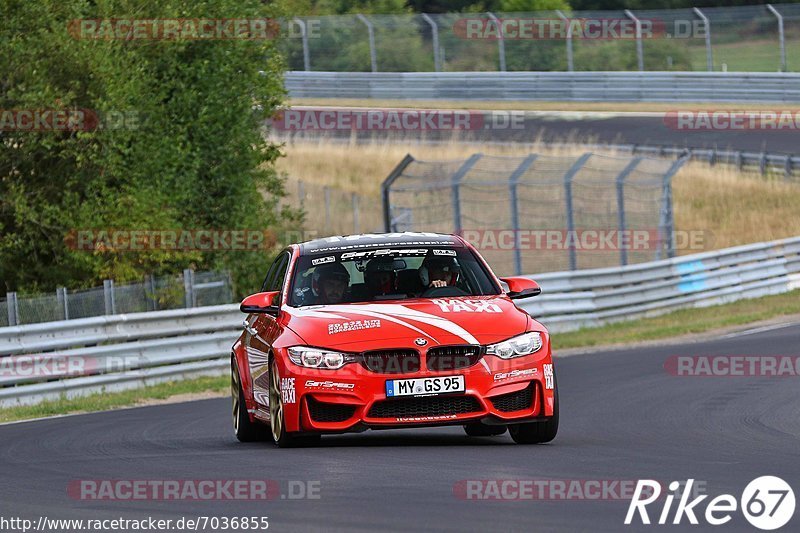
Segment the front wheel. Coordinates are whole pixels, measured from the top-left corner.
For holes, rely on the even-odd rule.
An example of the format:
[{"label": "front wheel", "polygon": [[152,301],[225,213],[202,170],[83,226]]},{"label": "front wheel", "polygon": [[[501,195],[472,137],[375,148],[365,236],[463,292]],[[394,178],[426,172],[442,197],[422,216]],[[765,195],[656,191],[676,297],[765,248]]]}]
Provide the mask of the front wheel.
[{"label": "front wheel", "polygon": [[557,435],[559,424],[559,410],[558,387],[554,375],[554,395],[553,416],[544,421],[510,425],[509,430],[511,436],[514,441],[519,444],[531,444],[546,443],[552,441]]},{"label": "front wheel", "polygon": [[277,363],[273,358],[269,371],[270,376],[269,385],[269,400],[270,422],[272,438],[276,445],[281,448],[285,448],[312,445],[318,443],[320,439],[319,435],[302,436],[294,435],[286,430],[285,418],[282,399],[280,391],[280,375]]},{"label": "front wheel", "polygon": [[235,358],[232,357],[231,366],[231,384],[232,412],[234,431],[236,438],[241,442],[254,442],[267,440],[270,437],[266,427],[261,424],[251,421],[247,411],[243,389]]}]

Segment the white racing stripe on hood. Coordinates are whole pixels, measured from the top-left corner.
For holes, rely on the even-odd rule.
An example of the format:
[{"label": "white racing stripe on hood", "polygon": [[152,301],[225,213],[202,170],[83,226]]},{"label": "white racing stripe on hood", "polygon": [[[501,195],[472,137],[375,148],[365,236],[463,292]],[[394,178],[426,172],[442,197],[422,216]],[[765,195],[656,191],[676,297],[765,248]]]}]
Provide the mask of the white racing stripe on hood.
[{"label": "white racing stripe on hood", "polygon": [[[347,308],[346,312],[351,315],[359,315],[382,319],[395,323],[413,330],[428,337],[438,344],[438,341],[428,333],[402,320],[397,319],[392,316],[363,309],[361,305],[357,309]],[[306,311],[302,310],[298,311],[293,309],[291,312],[294,316],[301,317],[307,317],[324,318],[329,319],[333,318],[345,320],[353,320],[352,316],[342,316],[333,312],[327,312],[323,310]]]},{"label": "white racing stripe on hood", "polygon": [[324,311],[332,311],[331,315],[335,313],[360,314],[388,320],[405,326],[421,333],[438,342],[433,336],[402,320],[398,320],[396,317],[423,323],[441,329],[461,338],[469,344],[479,344],[476,338],[466,330],[457,324],[445,318],[411,309],[399,304],[361,304],[357,305],[327,305]]}]

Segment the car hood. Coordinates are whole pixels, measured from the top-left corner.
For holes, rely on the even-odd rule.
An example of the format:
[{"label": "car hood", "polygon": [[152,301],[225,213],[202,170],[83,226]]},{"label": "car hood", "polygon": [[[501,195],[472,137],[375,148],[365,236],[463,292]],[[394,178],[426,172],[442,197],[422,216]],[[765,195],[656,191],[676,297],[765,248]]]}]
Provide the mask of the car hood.
[{"label": "car hood", "polygon": [[413,299],[398,301],[315,306],[296,308],[284,308],[288,316],[287,326],[296,333],[309,345],[323,347],[336,347],[349,351],[360,351],[390,347],[397,348],[423,345],[428,346],[462,344],[487,344],[503,340],[526,331],[530,318],[526,313],[515,306],[507,297],[489,296],[433,299]]}]

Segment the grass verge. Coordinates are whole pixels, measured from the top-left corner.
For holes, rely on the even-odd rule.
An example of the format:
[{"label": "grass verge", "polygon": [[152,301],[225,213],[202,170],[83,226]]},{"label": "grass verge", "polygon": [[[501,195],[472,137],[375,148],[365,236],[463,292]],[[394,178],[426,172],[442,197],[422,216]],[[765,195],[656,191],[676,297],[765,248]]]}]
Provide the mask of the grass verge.
[{"label": "grass verge", "polygon": [[727,327],[738,326],[782,316],[800,313],[800,289],[785,294],[768,296],[709,307],[678,310],[661,316],[617,323],[596,328],[586,328],[574,332],[554,333],[552,337],[553,346],[556,353],[560,349],[631,343],[677,337],[685,335],[703,333]]},{"label": "grass verge", "polygon": [[111,410],[115,408],[134,406],[148,403],[153,400],[164,400],[178,396],[195,395],[206,393],[223,393],[228,391],[230,386],[230,379],[227,375],[217,377],[203,377],[187,380],[162,383],[148,387],[110,393],[99,393],[88,396],[69,399],[63,398],[34,405],[13,407],[0,409],[0,422],[5,422],[30,419],[56,415]]},{"label": "grass verge", "polygon": [[[696,334],[733,326],[737,326],[781,316],[800,314],[800,289],[786,294],[765,297],[705,308],[681,310],[657,317],[624,322],[596,328],[588,328],[573,332],[552,334],[555,353],[560,349],[619,344],[671,338],[689,334]],[[183,381],[160,384],[145,388],[106,394],[97,394],[85,397],[44,402],[38,405],[0,409],[0,422],[5,422],[57,415],[108,410],[116,408],[146,404],[153,400],[166,400],[172,398],[205,393],[226,393],[229,386],[228,376],[216,377],[206,377]]]}]

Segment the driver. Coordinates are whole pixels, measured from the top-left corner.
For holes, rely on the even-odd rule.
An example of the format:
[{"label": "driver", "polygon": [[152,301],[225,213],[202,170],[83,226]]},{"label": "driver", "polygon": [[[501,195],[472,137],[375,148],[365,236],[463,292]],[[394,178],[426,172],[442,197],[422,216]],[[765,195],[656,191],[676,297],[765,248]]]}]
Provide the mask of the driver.
[{"label": "driver", "polygon": [[450,286],[454,286],[458,280],[461,269],[453,257],[445,256],[429,256],[424,259],[422,264],[419,269],[420,280],[426,289]]},{"label": "driver", "polygon": [[350,276],[346,268],[340,263],[330,263],[316,268],[313,274],[313,288],[317,298],[318,304],[334,304],[341,303],[344,299],[346,291],[349,286]]},{"label": "driver", "polygon": [[390,257],[376,257],[368,261],[365,269],[364,278],[369,293],[372,297],[395,293],[395,287],[396,277],[394,269],[394,260]]}]

